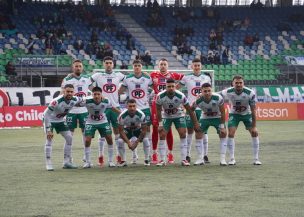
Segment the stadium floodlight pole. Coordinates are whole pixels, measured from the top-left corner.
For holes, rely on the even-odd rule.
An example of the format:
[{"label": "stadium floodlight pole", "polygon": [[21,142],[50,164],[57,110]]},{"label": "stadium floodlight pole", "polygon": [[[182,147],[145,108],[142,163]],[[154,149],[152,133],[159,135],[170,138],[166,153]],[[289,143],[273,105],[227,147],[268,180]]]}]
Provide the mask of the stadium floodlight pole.
[{"label": "stadium floodlight pole", "polygon": [[[211,77],[211,82],[212,80],[211,86],[212,84],[212,89],[215,90],[215,83],[214,76],[215,78],[214,71],[215,70],[203,70],[205,69],[201,70],[201,72],[206,72],[210,73]],[[176,69],[171,69],[167,71],[170,72],[180,72],[187,73],[185,72],[191,73],[194,71],[190,69],[181,69],[183,70]],[[118,71],[123,73],[126,72],[126,73],[133,72],[133,69],[113,69],[113,71]],[[141,71],[146,72],[150,72],[157,71],[157,69],[144,69]],[[104,69],[95,69],[94,68],[93,73],[98,72],[104,72]]]}]

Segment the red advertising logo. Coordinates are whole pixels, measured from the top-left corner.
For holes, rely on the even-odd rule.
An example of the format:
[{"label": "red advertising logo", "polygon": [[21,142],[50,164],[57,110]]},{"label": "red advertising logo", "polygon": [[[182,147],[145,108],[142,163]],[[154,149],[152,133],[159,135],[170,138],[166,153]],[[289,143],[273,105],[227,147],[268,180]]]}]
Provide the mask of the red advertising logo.
[{"label": "red advertising logo", "polygon": [[0,88],[0,108],[4,107],[5,106],[9,106],[9,98],[5,91],[4,90]]}]

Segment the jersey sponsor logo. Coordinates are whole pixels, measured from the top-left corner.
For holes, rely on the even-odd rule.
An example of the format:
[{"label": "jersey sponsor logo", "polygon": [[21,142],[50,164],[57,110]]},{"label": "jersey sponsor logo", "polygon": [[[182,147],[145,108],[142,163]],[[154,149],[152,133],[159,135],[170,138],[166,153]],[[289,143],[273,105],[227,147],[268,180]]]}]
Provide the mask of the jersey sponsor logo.
[{"label": "jersey sponsor logo", "polygon": [[144,97],[145,96],[145,92],[143,90],[139,89],[136,89],[132,91],[131,94],[133,98],[140,99]]},{"label": "jersey sponsor logo", "polygon": [[178,109],[176,108],[169,109],[171,108],[167,109],[164,109],[164,112],[169,115],[173,115],[178,112]]},{"label": "jersey sponsor logo", "polygon": [[109,84],[105,84],[103,87],[103,91],[105,91],[107,93],[112,93],[116,91],[116,85],[111,83],[107,83]]},{"label": "jersey sponsor logo", "polygon": [[90,116],[92,120],[99,121],[103,119],[105,117],[101,114],[94,114],[93,116],[93,114]]},{"label": "jersey sponsor logo", "polygon": [[159,84],[157,88],[159,92],[160,90],[160,92],[166,89],[166,85],[164,84]]},{"label": "jersey sponsor logo", "polygon": [[242,105],[240,101],[236,101],[235,106],[233,106],[234,110],[237,112],[242,112],[246,110],[247,108],[247,107]]},{"label": "jersey sponsor logo", "polygon": [[191,90],[191,94],[194,96],[198,96],[201,92],[201,88],[199,87],[200,86],[196,87]]}]

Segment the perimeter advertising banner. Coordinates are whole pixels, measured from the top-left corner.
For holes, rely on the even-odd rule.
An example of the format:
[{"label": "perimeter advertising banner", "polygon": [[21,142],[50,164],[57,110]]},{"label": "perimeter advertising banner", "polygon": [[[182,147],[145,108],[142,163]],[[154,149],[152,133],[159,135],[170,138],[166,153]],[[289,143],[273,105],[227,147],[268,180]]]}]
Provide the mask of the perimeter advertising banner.
[{"label": "perimeter advertising banner", "polygon": [[304,86],[285,86],[283,87],[272,86],[268,87],[254,87],[253,89],[255,90],[258,102],[278,102],[285,103],[283,102],[291,103],[289,102],[299,103],[303,103],[304,101]]},{"label": "perimeter advertising banner", "polygon": [[[0,128],[5,127],[25,127],[42,126],[43,113],[46,107],[47,106],[5,106],[0,109]],[[257,103],[257,109],[256,113],[257,117],[257,120],[304,120],[304,103]],[[226,105],[226,109],[227,115],[229,110],[229,109]],[[228,115],[226,117],[228,120]]]}]

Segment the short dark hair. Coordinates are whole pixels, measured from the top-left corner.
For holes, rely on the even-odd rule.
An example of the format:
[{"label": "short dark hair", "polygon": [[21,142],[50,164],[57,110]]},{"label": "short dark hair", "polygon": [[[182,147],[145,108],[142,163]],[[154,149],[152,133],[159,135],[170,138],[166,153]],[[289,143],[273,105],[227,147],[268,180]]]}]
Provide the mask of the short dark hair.
[{"label": "short dark hair", "polygon": [[244,79],[242,75],[241,75],[234,75],[232,81],[239,79],[245,80]]},{"label": "short dark hair", "polygon": [[128,99],[127,104],[131,104],[135,103],[136,105],[136,100],[134,99]]},{"label": "short dark hair", "polygon": [[102,89],[99,87],[97,86],[93,88],[92,91],[93,92],[102,92]]},{"label": "short dark hair", "polygon": [[168,62],[169,61],[165,58],[162,58],[158,61],[161,62],[159,61],[164,61]]},{"label": "short dark hair", "polygon": [[209,83],[203,83],[201,87],[202,88],[211,87],[211,84]]},{"label": "short dark hair", "polygon": [[201,60],[198,58],[194,58],[192,61],[192,63],[197,63],[197,62],[201,63]]},{"label": "short dark hair", "polygon": [[104,56],[103,62],[105,62],[107,60],[111,60],[113,63],[113,58],[110,56],[106,56],[105,58]]},{"label": "short dark hair", "polygon": [[175,80],[171,78],[167,79],[166,83],[175,83]]},{"label": "short dark hair", "polygon": [[72,64],[77,63],[82,63],[82,61],[78,59],[75,59]]},{"label": "short dark hair", "polygon": [[64,87],[64,89],[69,88],[73,88],[74,90],[74,86],[71,84],[66,84]]},{"label": "short dark hair", "polygon": [[142,66],[142,63],[140,59],[136,59],[133,61],[133,65],[136,64],[141,64]]}]

